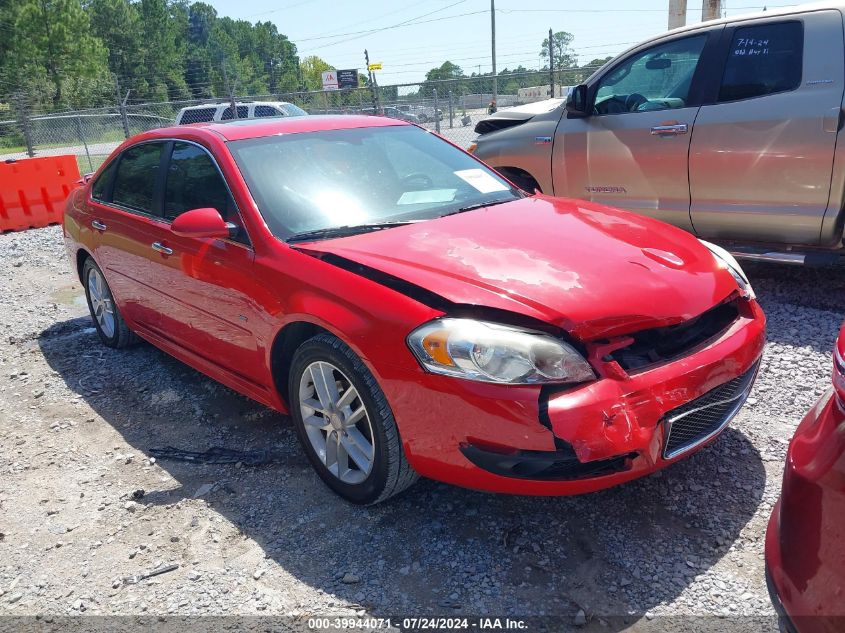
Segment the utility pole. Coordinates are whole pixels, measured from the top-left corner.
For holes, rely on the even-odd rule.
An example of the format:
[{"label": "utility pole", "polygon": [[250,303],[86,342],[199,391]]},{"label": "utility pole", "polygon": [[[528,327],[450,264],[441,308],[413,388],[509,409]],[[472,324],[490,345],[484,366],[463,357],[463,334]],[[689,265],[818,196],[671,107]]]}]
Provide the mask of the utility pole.
[{"label": "utility pole", "polygon": [[234,88],[230,86],[227,71],[225,58],[222,62],[222,70],[224,78],[224,82],[226,91],[229,95],[230,105],[233,115],[233,119],[238,119],[237,109],[234,92]]},{"label": "utility pole", "polygon": [[721,0],[702,0],[702,21],[706,21],[721,18]]},{"label": "utility pole", "polygon": [[130,137],[130,133],[126,106],[131,90],[127,90],[125,97],[121,98],[121,92],[118,78],[116,74],[114,76],[115,84],[116,98],[126,140]]},{"label": "utility pole", "polygon": [[549,30],[549,69],[550,89],[550,93],[549,97],[554,99],[555,95],[554,66],[554,55],[553,32],[552,27]]},{"label": "utility pole", "polygon": [[496,42],[495,19],[495,0],[491,0],[491,37],[492,59],[492,71],[493,75],[492,88],[492,101],[495,107],[497,107],[498,86],[497,81],[496,52]]},{"label": "utility pole", "polygon": [[375,116],[379,114],[377,87],[375,80],[374,71],[370,71],[370,64],[368,52],[366,48],[364,52],[365,56],[365,60],[367,67],[370,84],[372,101]]},{"label": "utility pole", "polygon": [[669,0],[668,25],[668,29],[670,30],[684,26],[686,25],[687,0]]}]

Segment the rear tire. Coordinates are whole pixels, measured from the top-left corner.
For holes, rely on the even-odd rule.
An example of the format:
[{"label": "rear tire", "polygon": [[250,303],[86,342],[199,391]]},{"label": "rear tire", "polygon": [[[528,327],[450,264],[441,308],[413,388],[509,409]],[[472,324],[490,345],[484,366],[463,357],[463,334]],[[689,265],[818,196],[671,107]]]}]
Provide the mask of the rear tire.
[{"label": "rear tire", "polygon": [[137,337],[129,328],[123,318],[102,272],[92,258],[88,257],[85,261],[82,271],[82,280],[90,313],[100,339],[106,346],[117,349],[128,347],[138,341]]},{"label": "rear tire", "polygon": [[418,477],[406,460],[394,417],[382,391],[372,374],[358,356],[338,338],[328,334],[320,334],[305,341],[294,353],[288,384],[290,409],[299,439],[312,465],[326,485],[343,498],[355,504],[368,505],[378,503],[403,491],[415,482]]}]

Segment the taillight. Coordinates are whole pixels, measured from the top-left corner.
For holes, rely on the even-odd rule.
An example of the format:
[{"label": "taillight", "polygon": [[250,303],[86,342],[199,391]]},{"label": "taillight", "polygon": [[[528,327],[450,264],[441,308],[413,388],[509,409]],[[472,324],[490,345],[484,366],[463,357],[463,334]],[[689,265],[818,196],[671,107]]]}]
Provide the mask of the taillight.
[{"label": "taillight", "polygon": [[845,404],[845,361],[837,346],[834,350],[833,359],[834,357],[833,380],[833,385],[840,402]]}]

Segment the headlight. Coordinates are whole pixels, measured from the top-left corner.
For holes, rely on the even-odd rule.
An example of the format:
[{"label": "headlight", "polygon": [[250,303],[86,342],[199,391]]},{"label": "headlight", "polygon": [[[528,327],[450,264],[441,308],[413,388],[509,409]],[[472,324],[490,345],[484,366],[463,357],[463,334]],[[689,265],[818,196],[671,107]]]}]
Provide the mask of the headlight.
[{"label": "headlight", "polygon": [[409,335],[408,344],[422,365],[430,372],[485,382],[515,384],[532,384],[581,382],[594,379],[595,374],[584,358],[568,344],[540,332],[470,319],[454,318],[442,318],[421,326]]},{"label": "headlight", "polygon": [[698,240],[709,249],[719,263],[731,273],[744,296],[750,299],[755,299],[756,296],[748,279],[741,267],[733,255],[721,247],[703,240]]}]

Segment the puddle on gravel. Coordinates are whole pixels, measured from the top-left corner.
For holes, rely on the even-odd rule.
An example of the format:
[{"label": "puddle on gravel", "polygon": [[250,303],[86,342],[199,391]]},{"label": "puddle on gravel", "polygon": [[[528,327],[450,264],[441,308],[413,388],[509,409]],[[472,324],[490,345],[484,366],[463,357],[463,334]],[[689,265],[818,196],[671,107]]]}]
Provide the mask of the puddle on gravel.
[{"label": "puddle on gravel", "polygon": [[87,301],[84,292],[79,284],[71,284],[63,286],[53,293],[52,298],[56,303],[87,308]]}]

